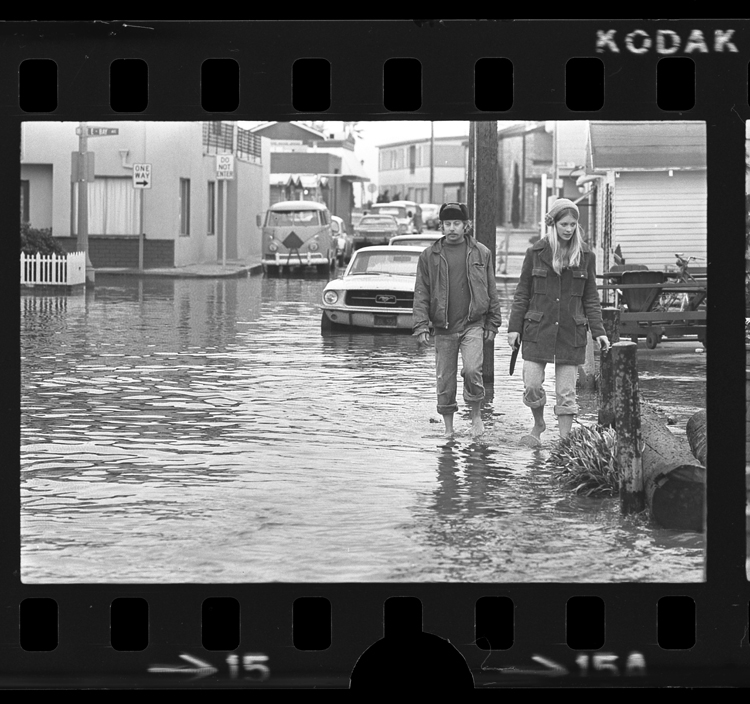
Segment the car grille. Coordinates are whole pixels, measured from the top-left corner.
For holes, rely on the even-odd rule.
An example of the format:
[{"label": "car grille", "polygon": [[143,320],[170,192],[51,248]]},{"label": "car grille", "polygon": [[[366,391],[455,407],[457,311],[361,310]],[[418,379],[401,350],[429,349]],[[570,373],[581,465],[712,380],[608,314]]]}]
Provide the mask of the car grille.
[{"label": "car grille", "polygon": [[414,295],[411,291],[365,290],[358,290],[356,291],[347,291],[345,298],[345,302],[347,306],[389,308],[412,308]]}]

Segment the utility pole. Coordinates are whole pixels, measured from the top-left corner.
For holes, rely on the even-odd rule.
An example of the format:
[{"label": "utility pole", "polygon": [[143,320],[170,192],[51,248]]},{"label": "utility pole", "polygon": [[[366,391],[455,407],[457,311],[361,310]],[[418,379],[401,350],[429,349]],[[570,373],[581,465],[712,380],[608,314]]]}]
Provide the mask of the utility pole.
[{"label": "utility pole", "polygon": [[470,219],[474,220],[475,205],[474,201],[475,197],[474,189],[475,185],[475,152],[476,130],[476,122],[470,121],[468,155],[467,180],[467,205]]},{"label": "utility pole", "polygon": [[78,171],[76,175],[76,180],[78,185],[77,214],[77,247],[79,251],[85,252],[86,264],[86,285],[93,285],[95,281],[95,273],[89,256],[88,235],[88,192],[89,170],[88,151],[87,147],[88,131],[87,122],[79,122],[78,132],[79,143],[77,163]]},{"label": "utility pole", "polygon": [[[487,246],[492,255],[493,274],[496,264],[496,227],[498,155],[497,122],[493,120],[473,123],[474,129],[473,145],[474,149],[474,217],[474,229],[477,241]],[[486,341],[484,346],[483,379],[491,384],[494,380],[494,341]]]},{"label": "utility pole", "polygon": [[430,156],[430,175],[429,198],[429,202],[434,203],[433,197],[434,193],[434,121],[431,121]]}]

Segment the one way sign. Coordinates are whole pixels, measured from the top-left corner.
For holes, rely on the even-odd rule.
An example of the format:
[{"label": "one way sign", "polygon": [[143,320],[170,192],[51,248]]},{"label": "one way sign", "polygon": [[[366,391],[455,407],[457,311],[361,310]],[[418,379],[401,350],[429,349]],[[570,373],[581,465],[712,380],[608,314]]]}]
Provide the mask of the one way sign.
[{"label": "one way sign", "polygon": [[133,165],[133,187],[137,189],[151,188],[151,163],[137,163]]}]

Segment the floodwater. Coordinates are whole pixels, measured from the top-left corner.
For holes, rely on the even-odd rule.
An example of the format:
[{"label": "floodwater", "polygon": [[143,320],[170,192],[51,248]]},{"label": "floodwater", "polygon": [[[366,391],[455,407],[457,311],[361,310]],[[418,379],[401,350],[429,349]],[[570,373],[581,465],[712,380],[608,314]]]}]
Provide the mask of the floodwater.
[{"label": "floodwater", "polygon": [[[72,296],[25,294],[21,297],[22,413],[21,481],[22,579],[25,583],[331,582],[390,581],[555,582],[702,581],[704,536],[654,527],[642,517],[621,517],[617,500],[576,497],[561,489],[545,461],[557,429],[549,406],[545,447],[532,451],[517,442],[530,426],[531,414],[522,404],[520,370],[508,377],[509,350],[502,330],[495,345],[495,386],[482,411],[487,431],[482,442],[471,442],[464,406],[456,417],[456,440],[446,442],[435,406],[433,349],[419,349],[410,334],[343,334],[322,338],[317,307],[324,279],[149,279],[98,275],[94,291]],[[650,351],[638,348],[642,397],[656,400],[682,427],[705,402],[705,357],[690,342]],[[583,422],[596,419],[595,397],[581,394]],[[515,284],[500,284],[505,316]]]}]

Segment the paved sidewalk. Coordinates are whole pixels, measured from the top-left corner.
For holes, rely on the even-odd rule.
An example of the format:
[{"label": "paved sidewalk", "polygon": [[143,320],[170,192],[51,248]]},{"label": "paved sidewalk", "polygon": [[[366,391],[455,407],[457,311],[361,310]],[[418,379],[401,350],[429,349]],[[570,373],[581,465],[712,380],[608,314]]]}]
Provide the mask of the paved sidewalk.
[{"label": "paved sidewalk", "polygon": [[[526,250],[532,245],[530,239],[539,232],[528,230],[520,230],[508,229],[497,227],[496,232],[496,250],[497,254],[496,269],[498,280],[518,280],[520,275]],[[507,262],[506,259],[506,245],[507,247]]]},{"label": "paved sidewalk", "polygon": [[[225,267],[216,262],[189,265],[181,267],[149,268],[141,270],[136,267],[101,267],[95,269],[95,274],[183,278],[215,278],[240,277],[263,273],[260,263],[251,264],[238,260],[228,260]],[[519,278],[526,249],[531,245],[530,238],[537,234],[531,230],[518,230],[497,228],[496,241],[497,258],[496,265],[497,279],[502,280],[515,280]],[[507,264],[506,261],[506,238],[507,242]]]}]

